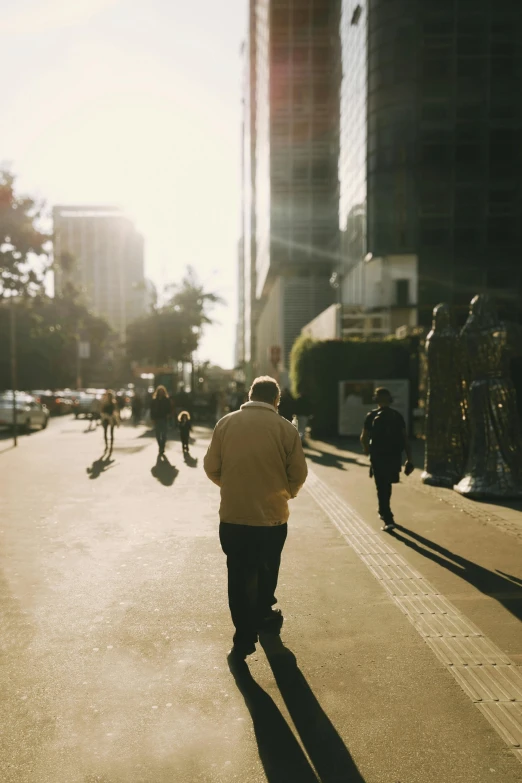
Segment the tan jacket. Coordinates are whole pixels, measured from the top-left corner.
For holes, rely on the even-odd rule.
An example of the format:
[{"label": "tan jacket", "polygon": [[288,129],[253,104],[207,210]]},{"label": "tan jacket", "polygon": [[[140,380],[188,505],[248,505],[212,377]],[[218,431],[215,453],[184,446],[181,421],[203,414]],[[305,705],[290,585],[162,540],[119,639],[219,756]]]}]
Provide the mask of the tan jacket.
[{"label": "tan jacket", "polygon": [[247,402],[241,409],[222,418],[216,425],[204,462],[204,468],[208,477],[221,488],[220,520],[224,522],[257,526],[277,525],[287,522],[289,515],[288,500],[295,497],[305,481],[307,474],[307,466],[298,432],[292,424],[278,414],[273,406],[262,402]]}]

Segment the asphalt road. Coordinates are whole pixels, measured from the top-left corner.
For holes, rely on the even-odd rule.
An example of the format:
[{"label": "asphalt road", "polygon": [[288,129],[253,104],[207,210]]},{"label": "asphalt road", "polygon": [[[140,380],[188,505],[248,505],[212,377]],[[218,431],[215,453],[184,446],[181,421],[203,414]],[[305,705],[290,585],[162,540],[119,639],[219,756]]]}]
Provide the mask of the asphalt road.
[{"label": "asphalt road", "polygon": [[[293,505],[278,594],[286,619],[280,639],[267,637],[245,666],[231,672],[226,661],[232,633],[226,600],[226,568],[217,537],[218,490],[203,475],[201,464],[209,434],[198,430],[189,465],[183,461],[179,442],[169,444],[166,463],[157,464],[155,442],[145,428],[120,427],[111,460],[102,460],[102,434],[82,421],[58,419],[46,431],[22,438],[17,450],[0,443],[0,781],[7,783],[306,783],[314,781],[325,783],[521,783],[522,765],[398,608],[332,521],[332,515],[305,490]],[[518,664],[522,663],[516,578],[520,579],[520,540],[486,523],[480,524],[434,497],[407,487],[396,494],[398,508],[422,542],[402,532],[392,544]],[[309,453],[316,476],[375,526],[373,489],[358,458],[318,445]],[[464,557],[481,566],[482,581],[461,578]],[[488,586],[486,573],[502,566],[512,579]],[[418,550],[428,548],[426,540],[440,548],[431,559]],[[438,561],[452,561],[455,566],[451,571]]]}]

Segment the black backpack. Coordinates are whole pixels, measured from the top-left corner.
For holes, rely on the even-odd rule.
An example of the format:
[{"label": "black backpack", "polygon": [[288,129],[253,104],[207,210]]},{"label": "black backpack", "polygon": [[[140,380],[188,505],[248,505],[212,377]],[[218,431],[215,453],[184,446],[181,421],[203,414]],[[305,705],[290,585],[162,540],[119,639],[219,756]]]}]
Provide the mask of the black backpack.
[{"label": "black backpack", "polygon": [[385,455],[400,455],[404,447],[403,424],[402,417],[395,410],[388,408],[381,408],[376,414],[372,421],[371,432],[371,453]]}]

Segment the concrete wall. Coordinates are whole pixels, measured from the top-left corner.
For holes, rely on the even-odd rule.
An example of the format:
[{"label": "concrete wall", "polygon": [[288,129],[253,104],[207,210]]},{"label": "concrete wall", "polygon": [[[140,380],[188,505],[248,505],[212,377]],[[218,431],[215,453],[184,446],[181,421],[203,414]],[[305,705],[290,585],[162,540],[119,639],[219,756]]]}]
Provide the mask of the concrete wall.
[{"label": "concrete wall", "polygon": [[274,375],[275,369],[270,360],[270,346],[280,346],[282,354],[284,341],[283,296],[284,287],[282,278],[277,278],[266,300],[258,318],[256,326],[257,341],[256,348],[256,365],[255,374],[260,375],[267,374]]},{"label": "concrete wall", "polygon": [[343,280],[342,289],[343,304],[360,306],[369,309],[393,307],[397,305],[396,294],[396,280],[409,279],[409,304],[415,306],[418,300],[418,264],[416,255],[394,255],[382,258],[378,257],[366,262],[362,261],[347,272]]},{"label": "concrete wall", "polygon": [[334,305],[329,307],[309,323],[303,327],[302,334],[316,339],[323,340],[334,339],[338,336],[339,326],[339,313],[340,305]]}]

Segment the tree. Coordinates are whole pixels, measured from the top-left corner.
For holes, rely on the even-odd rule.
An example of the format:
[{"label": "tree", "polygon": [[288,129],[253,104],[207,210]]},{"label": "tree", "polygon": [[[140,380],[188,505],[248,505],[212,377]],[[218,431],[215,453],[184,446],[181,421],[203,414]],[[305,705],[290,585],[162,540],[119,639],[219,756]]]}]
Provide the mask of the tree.
[{"label": "tree", "polygon": [[[112,332],[105,320],[90,313],[84,306],[64,297],[52,298],[43,294],[31,297],[17,297],[14,303],[17,325],[18,365],[19,387],[25,389],[56,388],[70,387],[75,384],[76,374],[77,336],[78,323],[81,322],[83,332],[91,347],[91,357],[83,362],[84,377],[88,378],[98,375],[105,377],[107,370],[105,366],[106,348]],[[0,340],[0,389],[9,386],[9,346],[7,340]],[[0,334],[8,334],[9,307],[7,302],[0,303]]]},{"label": "tree", "polygon": [[212,323],[209,312],[213,305],[224,302],[217,294],[205,291],[204,286],[199,282],[193,269],[188,267],[181,284],[168,286],[165,290],[162,305],[157,305],[150,314],[139,319],[129,326],[127,333],[127,352],[129,360],[160,366],[179,361],[190,361],[193,352],[197,350],[203,327]]},{"label": "tree", "polygon": [[16,195],[15,190],[15,177],[9,170],[0,170],[0,299],[22,294],[29,295],[33,294],[41,287],[47,267],[39,272],[34,267],[35,258],[47,255],[50,236],[38,229],[37,224],[41,216],[42,207],[32,197]]}]

